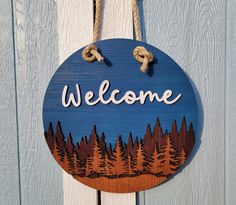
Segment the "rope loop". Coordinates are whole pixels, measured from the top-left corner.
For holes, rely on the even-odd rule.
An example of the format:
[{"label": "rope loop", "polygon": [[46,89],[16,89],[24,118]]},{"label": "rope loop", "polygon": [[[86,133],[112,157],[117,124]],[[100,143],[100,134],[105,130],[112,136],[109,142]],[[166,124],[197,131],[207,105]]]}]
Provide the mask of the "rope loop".
[{"label": "rope loop", "polygon": [[141,66],[140,68],[141,72],[147,72],[149,67],[149,62],[150,64],[153,60],[153,56],[151,52],[147,51],[145,47],[141,46],[138,46],[134,49],[133,54],[134,58],[139,62],[143,64]]},{"label": "rope loop", "polygon": [[100,62],[103,62],[104,60],[103,56],[99,53],[97,47],[93,44],[89,44],[91,45],[86,46],[83,51],[82,54],[83,59],[88,62],[92,62],[96,60]]}]

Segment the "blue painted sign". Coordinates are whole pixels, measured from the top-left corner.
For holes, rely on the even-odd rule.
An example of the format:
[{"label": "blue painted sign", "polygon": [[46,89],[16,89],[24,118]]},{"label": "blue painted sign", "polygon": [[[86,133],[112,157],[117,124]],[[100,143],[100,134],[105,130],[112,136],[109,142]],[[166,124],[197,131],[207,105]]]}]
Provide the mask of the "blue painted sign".
[{"label": "blue painted sign", "polygon": [[[43,120],[46,140],[54,157],[63,168],[76,179],[85,184],[100,190],[115,192],[130,192],[143,190],[159,184],[175,173],[184,163],[194,146],[196,134],[200,134],[199,129],[198,109],[196,96],[190,81],[187,76],[174,60],[158,49],[145,43],[126,39],[114,39],[96,42],[95,44],[105,58],[105,63],[94,62],[90,63],[84,61],[81,54],[83,49],[79,50],[70,56],[57,70],[50,82],[45,95],[43,109]],[[154,55],[154,60],[151,64],[147,73],[139,72],[140,63],[135,60],[131,52],[138,46],[143,46]]]}]

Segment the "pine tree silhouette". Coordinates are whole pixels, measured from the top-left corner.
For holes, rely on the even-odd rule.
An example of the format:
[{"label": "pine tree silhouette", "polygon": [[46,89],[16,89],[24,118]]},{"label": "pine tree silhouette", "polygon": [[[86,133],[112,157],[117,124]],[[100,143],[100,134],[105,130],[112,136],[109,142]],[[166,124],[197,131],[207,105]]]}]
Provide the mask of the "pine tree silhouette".
[{"label": "pine tree silhouette", "polygon": [[54,142],[53,151],[52,149],[53,156],[57,162],[58,162],[60,166],[64,167],[64,155],[62,155],[62,152],[60,146],[58,142],[58,140],[59,139],[55,138]]},{"label": "pine tree silhouette", "polygon": [[145,153],[143,146],[143,145],[142,141],[141,141],[138,146],[138,147],[134,160],[136,162],[135,166],[135,170],[137,174],[141,174],[145,169],[146,167],[147,169],[146,165],[147,166],[145,158],[146,158]]},{"label": "pine tree silhouette", "polygon": [[110,142],[107,150],[107,152],[108,156],[112,156],[112,152],[113,152],[111,143]]},{"label": "pine tree silhouette", "polygon": [[189,131],[187,132],[187,136],[185,142],[184,141],[184,146],[183,146],[186,152],[186,153],[188,157],[191,152],[194,146],[195,142],[195,135],[193,127],[193,125],[191,122],[189,126]]},{"label": "pine tree silhouette", "polygon": [[94,126],[91,133],[89,138],[88,147],[89,153],[87,154],[91,155],[91,151],[92,153],[93,148],[95,145],[96,141],[98,141],[98,137],[96,129],[96,128],[95,124]]},{"label": "pine tree silhouette", "polygon": [[129,176],[131,176],[135,173],[135,169],[134,169],[136,164],[134,160],[133,159],[133,158],[131,154],[129,154],[127,160],[127,174],[128,172]]},{"label": "pine tree silhouette", "polygon": [[147,157],[149,158],[153,150],[153,143],[151,130],[150,125],[149,123],[146,128],[146,132],[144,138],[144,150],[146,154]]},{"label": "pine tree silhouette", "polygon": [[170,137],[174,145],[175,149],[178,149],[177,145],[178,143],[179,137],[177,128],[177,124],[175,120],[172,124],[171,133],[170,132]]},{"label": "pine tree silhouette", "polygon": [[163,161],[162,166],[162,170],[163,174],[167,176],[175,173],[175,171],[177,167],[175,164],[177,163],[176,154],[176,150],[173,145],[169,134],[166,131],[165,135],[167,136],[166,139],[166,143],[163,147],[162,159]]},{"label": "pine tree silhouette", "polygon": [[185,116],[182,121],[180,130],[179,135],[179,139],[176,145],[177,149],[178,153],[179,152],[181,151],[185,141],[186,141],[187,134],[186,123]]},{"label": "pine tree silhouette", "polygon": [[112,174],[119,176],[126,173],[125,157],[124,154],[123,146],[120,135],[119,137],[117,137],[115,148],[113,153],[112,154],[112,159],[111,157],[113,167],[112,172]]},{"label": "pine tree silhouette", "polygon": [[74,146],[72,136],[70,132],[69,135],[67,139],[66,147],[68,152],[68,154],[72,156],[74,152]]},{"label": "pine tree silhouette", "polygon": [[66,150],[66,144],[64,138],[64,136],[62,132],[60,122],[58,122],[56,128],[55,138],[57,142],[58,146],[60,149],[62,158],[64,158],[64,157]]},{"label": "pine tree silhouette", "polygon": [[159,151],[164,144],[164,138],[161,136],[163,135],[162,130],[160,124],[159,118],[157,118],[154,128],[153,135],[153,142],[154,146],[156,144],[158,145],[158,149]]},{"label": "pine tree silhouette", "polygon": [[96,177],[98,177],[100,173],[101,175],[102,173],[103,168],[102,170],[102,168],[104,164],[104,161],[102,153],[98,140],[95,140],[95,142],[92,153],[91,157],[88,158],[89,162],[90,160],[92,172],[94,173]]},{"label": "pine tree silhouette", "polygon": [[67,168],[69,173],[74,174],[75,172],[75,167],[76,163],[75,165],[76,162],[74,162],[74,146],[71,133],[70,132],[67,140],[66,149],[66,150],[65,165]]},{"label": "pine tree silhouette", "polygon": [[111,176],[112,174],[111,170],[113,169],[112,161],[111,160],[108,153],[107,152],[105,153],[104,162],[102,166],[103,167],[102,171],[102,174],[107,177]]},{"label": "pine tree silhouette", "polygon": [[161,158],[164,156],[159,152],[157,146],[158,148],[157,142],[155,146],[154,145],[154,150],[150,158],[151,158],[151,161],[149,171],[153,174],[155,175],[160,173],[163,170],[161,169],[162,167],[163,160]]},{"label": "pine tree silhouette", "polygon": [[86,162],[87,156],[88,156],[89,148],[87,141],[87,138],[86,137],[82,137],[80,142],[80,146],[78,152],[78,154],[79,158],[85,162]]},{"label": "pine tree silhouette", "polygon": [[[80,161],[78,157],[78,154],[75,152],[74,151],[72,159],[73,163],[71,164],[70,173],[73,175],[82,175],[84,174],[84,170],[83,170],[82,174],[80,170],[81,170],[80,168],[81,166]],[[73,168],[72,166],[73,164]]]},{"label": "pine tree silhouette", "polygon": [[105,153],[106,149],[105,135],[103,131],[99,140],[100,147],[103,153]]},{"label": "pine tree silhouette", "polygon": [[129,134],[129,135],[127,147],[125,150],[126,157],[130,156],[128,155],[134,156],[134,148],[132,136],[132,133]]},{"label": "pine tree silhouette", "polygon": [[183,165],[186,160],[186,153],[183,147],[180,152],[178,154],[177,158],[177,162],[178,166],[179,166]]},{"label": "pine tree silhouette", "polygon": [[134,158],[136,154],[139,147],[139,141],[137,136],[135,139],[134,146],[133,153],[132,157]]},{"label": "pine tree silhouette", "polygon": [[78,142],[77,142],[74,150],[77,154],[78,156],[79,152],[80,146]]},{"label": "pine tree silhouette", "polygon": [[48,145],[51,151],[52,149],[53,151],[54,141],[54,136],[52,127],[52,123],[50,122],[48,127],[48,131],[46,132],[45,130],[44,134]]},{"label": "pine tree silhouette", "polygon": [[71,163],[71,159],[67,151],[66,151],[64,155],[63,162],[63,167],[65,171],[71,174],[72,173],[71,170],[71,166],[70,168]]},{"label": "pine tree silhouette", "polygon": [[92,169],[91,158],[87,158],[86,162],[85,163],[85,176],[90,176],[90,174],[94,171]]}]

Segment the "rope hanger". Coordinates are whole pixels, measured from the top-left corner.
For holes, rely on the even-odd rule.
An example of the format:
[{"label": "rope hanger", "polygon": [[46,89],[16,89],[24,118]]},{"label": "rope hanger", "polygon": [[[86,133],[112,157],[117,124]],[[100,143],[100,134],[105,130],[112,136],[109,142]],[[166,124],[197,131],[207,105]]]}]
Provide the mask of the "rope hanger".
[{"label": "rope hanger", "polygon": [[[148,70],[149,63],[153,61],[153,55],[148,51],[147,51],[145,47],[141,46],[138,46],[134,49],[133,54],[134,58],[139,62],[142,63],[140,70],[143,72],[147,72]],[[96,60],[102,63],[104,60],[103,56],[100,54],[97,48],[94,44],[89,44],[91,45],[86,46],[82,53],[82,56],[84,60],[88,62],[92,62]],[[133,22],[135,37],[136,41],[140,41],[142,40],[141,35],[140,23],[139,18],[139,13],[138,4],[137,0],[132,0],[132,4]],[[93,42],[97,41],[99,38],[100,27],[101,13],[101,0],[95,0],[95,18],[93,34]]]}]

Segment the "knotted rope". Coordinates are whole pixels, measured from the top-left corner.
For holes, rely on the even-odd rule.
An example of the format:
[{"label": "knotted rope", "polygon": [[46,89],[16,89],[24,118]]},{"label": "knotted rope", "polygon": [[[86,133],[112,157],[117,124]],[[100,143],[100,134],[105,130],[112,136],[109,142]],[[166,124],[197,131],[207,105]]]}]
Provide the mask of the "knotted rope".
[{"label": "knotted rope", "polygon": [[[143,64],[141,66],[140,68],[141,72],[147,72],[149,67],[149,62],[150,64],[153,60],[153,56],[151,52],[147,51],[145,47],[141,46],[138,46],[134,49],[133,54],[134,58],[139,62]],[[137,0],[132,0],[133,19],[133,20],[135,35],[136,40],[141,41],[141,36],[139,14],[138,4]]]},{"label": "knotted rope", "polygon": [[134,49],[133,54],[134,58],[139,62],[143,64],[141,66],[140,68],[141,72],[146,72],[148,71],[148,67],[149,63],[153,61],[153,56],[151,52],[147,51],[145,47],[141,46],[138,46]]},{"label": "knotted rope", "polygon": [[[83,51],[82,54],[83,59],[88,62],[92,62],[96,60],[100,62],[103,62],[104,58],[103,57],[99,52],[97,48],[94,44],[89,44],[91,45],[86,46]],[[93,42],[97,41],[99,37],[100,24],[101,12],[101,0],[96,0],[95,11],[95,20],[94,25],[93,38]]]},{"label": "knotted rope", "polygon": [[91,45],[86,46],[83,51],[82,54],[83,59],[88,62],[92,62],[96,60],[100,62],[103,62],[104,58],[103,57],[98,51],[97,47],[93,44],[89,44]]}]

